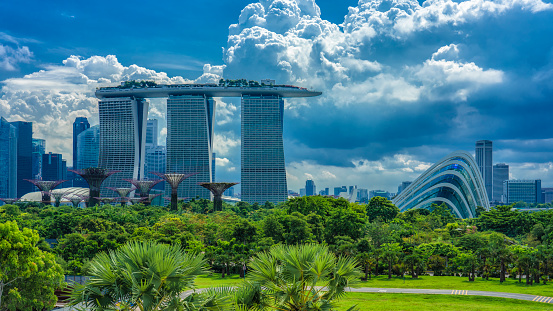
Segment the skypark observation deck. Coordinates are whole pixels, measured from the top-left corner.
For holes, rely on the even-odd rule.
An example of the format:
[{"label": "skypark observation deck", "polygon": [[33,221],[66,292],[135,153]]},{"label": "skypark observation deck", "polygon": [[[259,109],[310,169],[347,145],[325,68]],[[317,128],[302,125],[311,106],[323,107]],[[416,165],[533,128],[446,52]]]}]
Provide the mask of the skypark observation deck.
[{"label": "skypark observation deck", "polygon": [[323,92],[313,91],[304,88],[295,86],[287,85],[245,86],[221,86],[217,84],[171,84],[167,85],[159,85],[143,87],[133,87],[129,88],[117,87],[102,87],[97,89],[95,93],[96,97],[100,99],[105,98],[127,97],[144,98],[163,98],[171,96],[196,95],[204,95],[207,97],[241,97],[247,95],[255,96],[255,95],[287,97],[308,97],[319,96]]}]

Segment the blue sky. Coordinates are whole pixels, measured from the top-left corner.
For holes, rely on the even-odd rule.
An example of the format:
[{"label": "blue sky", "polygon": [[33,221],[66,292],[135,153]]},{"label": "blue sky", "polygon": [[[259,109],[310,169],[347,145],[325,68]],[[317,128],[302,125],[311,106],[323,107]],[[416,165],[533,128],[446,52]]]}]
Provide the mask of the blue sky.
[{"label": "blue sky", "polygon": [[[473,150],[476,139],[494,140],[494,162],[510,163],[512,179],[542,179],[544,186],[553,186],[553,8],[551,1],[534,0],[468,1],[435,0],[423,2],[398,0],[392,1],[265,0],[259,1],[138,1],[132,2],[26,1],[0,1],[0,115],[9,119],[35,121],[35,136],[47,139],[47,151],[62,152],[71,160],[70,125],[76,116],[86,116],[97,123],[97,102],[91,91],[99,85],[115,84],[124,79],[151,79],[169,83],[242,77],[251,79],[274,78],[280,82],[312,87],[325,93],[317,99],[286,101],[284,132],[289,189],[300,189],[308,178],[313,178],[319,188],[348,185],[393,191],[401,181],[414,179],[433,163],[453,150]],[[239,182],[240,154],[240,102],[233,99],[219,99],[216,120],[217,179]],[[164,104],[154,99],[149,115],[164,123]]]}]

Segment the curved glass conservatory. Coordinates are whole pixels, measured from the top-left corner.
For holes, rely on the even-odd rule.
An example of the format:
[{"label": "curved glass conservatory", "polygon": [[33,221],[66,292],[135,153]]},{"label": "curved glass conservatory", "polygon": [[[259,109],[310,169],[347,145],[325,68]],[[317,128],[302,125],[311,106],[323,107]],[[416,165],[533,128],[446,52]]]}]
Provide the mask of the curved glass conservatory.
[{"label": "curved glass conservatory", "polygon": [[476,163],[473,157],[468,152],[462,151],[456,151],[443,158],[431,167],[391,201],[402,211],[415,208],[422,208],[429,209],[432,203],[440,205],[444,203],[451,209],[452,213],[461,218],[472,218],[476,216],[476,211],[477,205],[489,210],[489,203],[483,180]]}]

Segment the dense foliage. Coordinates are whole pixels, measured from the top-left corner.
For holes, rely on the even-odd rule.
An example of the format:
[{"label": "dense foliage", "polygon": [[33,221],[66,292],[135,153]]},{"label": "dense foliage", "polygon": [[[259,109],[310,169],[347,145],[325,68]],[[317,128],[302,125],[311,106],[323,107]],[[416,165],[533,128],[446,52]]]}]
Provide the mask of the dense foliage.
[{"label": "dense foliage", "polygon": [[0,223],[16,220],[20,227],[34,229],[52,244],[52,249],[42,245],[43,250],[55,254],[67,274],[83,274],[83,268],[97,253],[116,249],[127,242],[150,240],[165,244],[177,245],[190,252],[203,253],[210,268],[224,276],[228,274],[243,274],[243,268],[254,255],[267,250],[275,244],[290,245],[310,243],[324,243],[334,254],[357,257],[365,278],[380,274],[417,276],[431,271],[435,275],[449,275],[460,273],[472,280],[476,277],[519,277],[521,281],[527,274],[526,283],[546,282],[551,275],[553,230],[553,210],[529,212],[514,209],[510,206],[497,206],[488,211],[479,210],[479,218],[462,220],[454,217],[446,206],[433,205],[430,210],[412,210],[401,212],[388,200],[378,197],[363,205],[329,197],[313,196],[292,199],[277,206],[270,204],[249,204],[242,202],[235,205],[224,204],[223,212],[213,212],[212,202],[205,200],[194,200],[188,203],[179,203],[179,211],[171,211],[164,207],[136,205],[128,206],[105,205],[84,209],[67,206],[55,207],[38,204],[5,205],[0,207]]}]

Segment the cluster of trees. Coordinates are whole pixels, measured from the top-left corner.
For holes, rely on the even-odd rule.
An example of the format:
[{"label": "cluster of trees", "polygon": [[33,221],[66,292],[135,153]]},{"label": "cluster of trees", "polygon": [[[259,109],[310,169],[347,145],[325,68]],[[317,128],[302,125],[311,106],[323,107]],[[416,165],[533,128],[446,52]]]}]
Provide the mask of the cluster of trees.
[{"label": "cluster of trees", "polygon": [[263,85],[265,84],[261,84],[257,81],[242,79],[234,79],[236,80],[230,79],[220,79],[218,84],[219,86],[240,87],[259,87]]},{"label": "cluster of trees", "polygon": [[194,253],[203,253],[210,269],[222,274],[243,274],[243,268],[255,254],[268,250],[274,245],[292,245],[309,243],[324,244],[336,255],[349,256],[357,258],[365,280],[378,274],[419,276],[431,270],[434,275],[463,274],[473,281],[475,277],[500,277],[502,282],[506,276],[522,278],[527,275],[526,283],[546,282],[551,275],[553,231],[553,210],[530,213],[512,209],[512,206],[497,206],[473,219],[459,219],[454,217],[445,205],[433,205],[430,210],[421,209],[402,212],[387,199],[375,197],[367,204],[363,205],[329,197],[313,196],[292,199],[277,206],[269,203],[252,205],[242,202],[235,205],[224,204],[223,212],[213,212],[213,204],[207,200],[194,200],[187,203],[179,202],[179,211],[170,211],[167,207],[136,205],[103,205],[84,209],[67,206],[55,207],[38,203],[24,203],[0,206],[0,223],[8,223],[24,230],[30,229],[50,244],[37,241],[36,245],[41,252],[50,256],[63,268],[65,274],[84,274],[87,263],[99,253],[117,249],[128,242],[149,240],[168,245],[176,245]]}]

